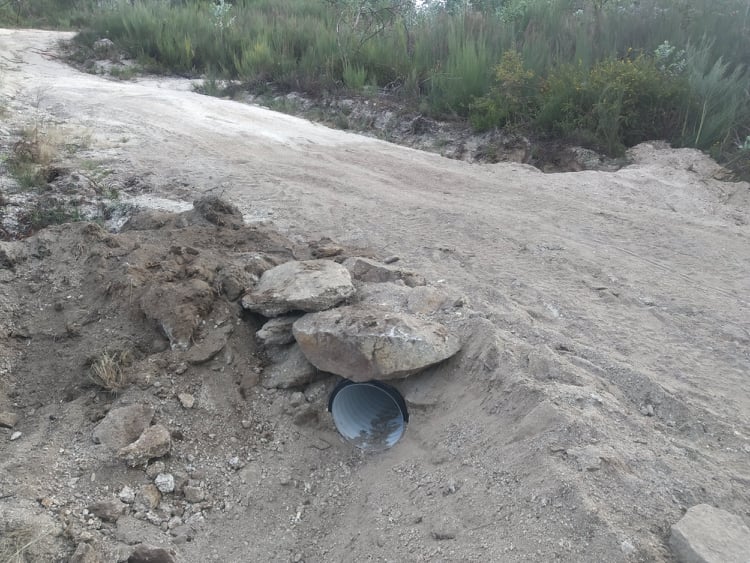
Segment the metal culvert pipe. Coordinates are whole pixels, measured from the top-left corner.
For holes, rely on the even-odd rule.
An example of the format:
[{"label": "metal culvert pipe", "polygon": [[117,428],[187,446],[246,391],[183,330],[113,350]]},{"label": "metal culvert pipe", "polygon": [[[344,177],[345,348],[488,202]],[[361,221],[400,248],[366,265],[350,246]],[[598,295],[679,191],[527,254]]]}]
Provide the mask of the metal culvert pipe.
[{"label": "metal culvert pipe", "polygon": [[369,451],[381,451],[389,448],[396,444],[403,434],[409,419],[407,407],[402,395],[394,387],[375,380],[362,383],[344,379],[336,386],[329,397],[328,409],[332,415],[335,426],[341,435],[349,442],[361,449]]}]

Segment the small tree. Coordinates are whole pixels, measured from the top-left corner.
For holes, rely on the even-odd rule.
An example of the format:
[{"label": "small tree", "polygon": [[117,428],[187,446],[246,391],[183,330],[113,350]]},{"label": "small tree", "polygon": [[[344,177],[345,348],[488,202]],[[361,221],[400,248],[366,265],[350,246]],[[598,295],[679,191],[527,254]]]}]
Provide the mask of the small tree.
[{"label": "small tree", "polygon": [[412,44],[409,26],[410,18],[415,12],[415,0],[326,0],[338,13],[336,25],[337,42],[344,67],[350,66],[350,57],[357,54],[368,41],[386,32],[399,24],[403,25],[407,36],[407,45]]}]

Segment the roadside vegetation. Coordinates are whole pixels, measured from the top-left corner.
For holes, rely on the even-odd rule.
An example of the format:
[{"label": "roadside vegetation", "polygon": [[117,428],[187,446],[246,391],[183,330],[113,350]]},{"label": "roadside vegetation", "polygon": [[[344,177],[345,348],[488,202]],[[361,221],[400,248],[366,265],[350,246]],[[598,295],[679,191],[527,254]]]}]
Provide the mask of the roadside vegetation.
[{"label": "roadside vegetation", "polygon": [[48,119],[42,108],[45,92],[37,91],[30,95],[36,110],[33,119],[14,130],[0,157],[0,172],[5,171],[12,182],[3,184],[0,190],[0,240],[27,236],[47,226],[76,221],[90,220],[105,221],[118,211],[119,191],[109,180],[110,171],[100,162],[82,157],[81,153],[88,149],[91,139],[90,132],[71,129]]},{"label": "roadside vegetation", "polygon": [[90,15],[105,3],[101,0],[0,0],[0,27],[31,27],[47,29],[79,29],[86,24]]},{"label": "roadside vegetation", "polygon": [[93,5],[85,0],[65,0],[86,22],[76,42],[89,50],[97,39],[106,37],[147,71],[206,77],[204,91],[219,94],[227,80],[252,92],[297,90],[314,97],[332,95],[384,95],[431,117],[466,119],[479,131],[500,127],[522,134],[559,138],[615,155],[643,140],[658,138],[670,141],[674,146],[699,148],[747,175],[750,171],[750,11],[747,0],[436,0],[418,3],[408,0],[214,0],[100,0]]}]

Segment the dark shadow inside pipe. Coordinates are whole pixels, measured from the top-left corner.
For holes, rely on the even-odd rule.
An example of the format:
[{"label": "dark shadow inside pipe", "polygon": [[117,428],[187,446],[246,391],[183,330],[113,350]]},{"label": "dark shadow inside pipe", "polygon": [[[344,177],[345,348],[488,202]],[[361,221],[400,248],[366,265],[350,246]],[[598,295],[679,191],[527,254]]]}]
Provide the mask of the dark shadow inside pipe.
[{"label": "dark shadow inside pipe", "polygon": [[339,432],[345,439],[360,449],[371,451],[382,451],[395,445],[403,434],[409,419],[408,411],[402,395],[393,387],[378,381],[372,381],[360,383],[344,379],[336,386],[330,395],[328,409]]}]

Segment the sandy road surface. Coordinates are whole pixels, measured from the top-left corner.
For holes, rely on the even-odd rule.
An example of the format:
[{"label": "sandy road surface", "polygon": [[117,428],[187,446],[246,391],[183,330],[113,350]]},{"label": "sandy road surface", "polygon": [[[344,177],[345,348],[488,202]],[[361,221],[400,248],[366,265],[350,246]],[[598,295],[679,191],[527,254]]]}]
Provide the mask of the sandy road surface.
[{"label": "sandy road surface", "polygon": [[[399,447],[367,463],[349,494],[352,508],[315,528],[331,560],[389,559],[389,546],[404,545],[398,527],[381,526],[384,512],[416,506],[427,515],[439,510],[457,539],[438,543],[443,560],[567,560],[670,559],[664,544],[669,524],[680,518],[683,508],[705,501],[750,519],[750,192],[747,183],[724,183],[713,178],[718,167],[696,151],[641,145],[632,151],[633,164],[615,173],[604,171],[546,175],[521,164],[471,165],[334,130],[260,108],[193,94],[185,80],[114,81],[80,73],[45,54],[62,34],[35,31],[0,31],[1,92],[13,98],[12,111],[32,115],[34,92],[41,92],[43,109],[66,123],[91,129],[101,154],[121,174],[147,175],[161,196],[190,202],[200,192],[221,193],[244,211],[249,220],[270,220],[299,239],[322,236],[396,256],[436,284],[446,284],[466,295],[477,320],[485,323],[474,352],[476,364],[469,373],[455,373],[442,390],[436,407],[416,416],[407,436]],[[404,473],[427,467],[465,483],[443,508],[404,494]],[[231,549],[233,541],[221,526],[212,539]],[[392,559],[417,557],[418,551],[390,551]],[[369,533],[375,540],[349,540]]]}]

